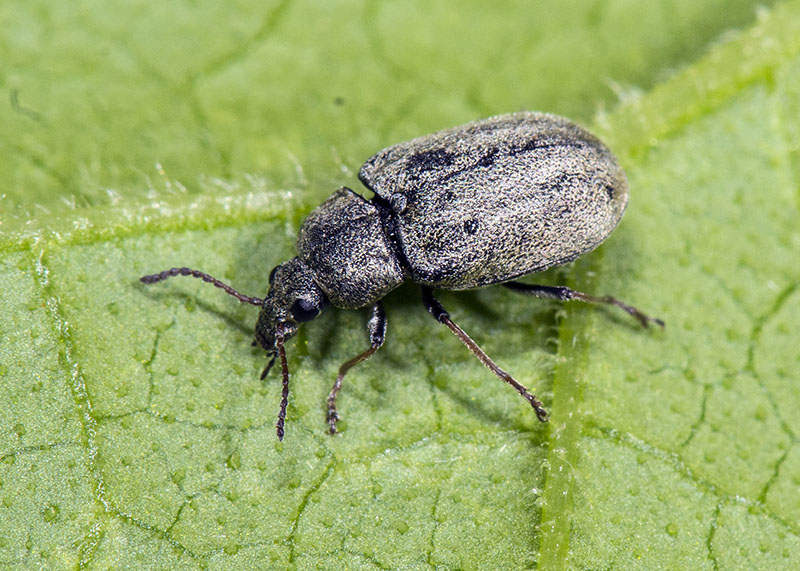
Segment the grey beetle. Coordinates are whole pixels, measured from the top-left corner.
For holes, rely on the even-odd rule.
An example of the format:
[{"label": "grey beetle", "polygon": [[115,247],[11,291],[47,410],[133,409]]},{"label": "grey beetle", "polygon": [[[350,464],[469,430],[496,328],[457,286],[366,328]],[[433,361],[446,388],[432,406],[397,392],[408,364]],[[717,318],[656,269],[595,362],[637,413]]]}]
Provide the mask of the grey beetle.
[{"label": "grey beetle", "polygon": [[175,268],[140,278],[147,285],[178,275],[192,276],[213,284],[243,302],[261,306],[253,341],[272,356],[261,377],[265,378],[277,358],[281,362],[283,386],[276,436],[282,440],[288,399],[289,376],[284,343],[296,333],[300,324],[312,320],[329,305],[345,309],[372,307],[368,327],[371,347],[342,365],[326,402],[329,433],[334,434],[339,417],[335,401],[345,375],[352,367],[373,355],[384,343],[387,322],[381,299],[407,279],[421,285],[423,303],[436,320],[448,327],[484,365],[528,400],[540,421],[547,421],[547,412],[539,399],[492,360],[452,319],[433,294],[433,289],[464,290],[495,284],[540,298],[612,304],[633,315],[645,328],[651,321],[663,327],[664,323],[612,297],[595,297],[563,287],[526,284],[514,281],[518,277],[569,262],[600,244],[619,222],[627,203],[628,189],[624,173],[610,150],[594,136],[565,118],[547,114],[524,112],[492,117],[388,147],[368,159],[359,171],[359,178],[375,195],[370,201],[344,186],[308,215],[299,231],[296,257],[275,267],[269,275],[269,290],[265,298],[246,296],[208,274],[188,268]]}]

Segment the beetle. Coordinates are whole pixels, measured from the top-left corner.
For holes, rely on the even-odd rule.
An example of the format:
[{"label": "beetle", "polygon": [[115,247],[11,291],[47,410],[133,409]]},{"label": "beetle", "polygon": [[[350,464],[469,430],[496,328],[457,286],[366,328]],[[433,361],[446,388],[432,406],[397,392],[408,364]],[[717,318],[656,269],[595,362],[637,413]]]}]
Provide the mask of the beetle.
[{"label": "beetle", "polygon": [[375,194],[370,201],[345,186],[338,189],[303,221],[297,240],[297,256],[271,269],[268,294],[263,298],[244,295],[214,277],[182,266],[139,278],[147,285],[178,275],[196,277],[217,286],[240,301],[261,307],[252,344],[264,348],[271,357],[261,376],[263,381],[278,358],[282,372],[282,395],[276,429],[278,439],[283,439],[290,378],[284,345],[301,324],[312,320],[330,305],[344,309],[372,308],[368,323],[370,347],[342,365],[327,400],[327,430],[335,435],[339,418],[336,401],[344,377],[352,367],[372,356],[384,343],[387,321],[381,299],[407,279],[421,285],[423,304],[436,320],[448,327],[484,365],[526,399],[542,423],[549,419],[541,400],[494,362],[453,319],[434,296],[434,289],[465,290],[499,283],[516,292],[562,301],[574,300],[618,306],[645,326],[664,323],[611,296],[596,297],[561,286],[536,285],[517,282],[516,278],[570,262],[600,244],[617,225],[627,205],[628,182],[616,158],[599,139],[565,118],[545,113],[521,112],[491,117],[391,146],[370,157],[359,170],[360,181]]}]

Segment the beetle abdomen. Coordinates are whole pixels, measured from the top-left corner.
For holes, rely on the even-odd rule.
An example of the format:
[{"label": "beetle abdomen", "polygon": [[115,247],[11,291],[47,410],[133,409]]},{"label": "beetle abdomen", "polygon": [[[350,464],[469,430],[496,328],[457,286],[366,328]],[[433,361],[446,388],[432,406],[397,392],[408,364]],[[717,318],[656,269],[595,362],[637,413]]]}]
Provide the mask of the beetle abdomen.
[{"label": "beetle abdomen", "polygon": [[363,182],[391,207],[396,221],[396,237],[408,263],[413,280],[420,284],[449,289],[467,289],[501,282],[567,262],[595,247],[613,230],[623,213],[627,200],[626,179],[613,154],[598,139],[568,120],[547,114],[517,113],[495,117],[439,132],[382,150],[366,162],[359,173]]}]

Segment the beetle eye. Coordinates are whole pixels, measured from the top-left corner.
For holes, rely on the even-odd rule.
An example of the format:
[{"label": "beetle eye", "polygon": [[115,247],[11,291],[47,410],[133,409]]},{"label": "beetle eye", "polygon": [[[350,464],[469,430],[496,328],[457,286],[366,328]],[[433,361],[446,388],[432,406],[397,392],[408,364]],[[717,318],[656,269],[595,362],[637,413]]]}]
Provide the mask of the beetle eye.
[{"label": "beetle eye", "polygon": [[276,272],[279,266],[275,266],[270,272],[268,279],[268,281],[270,286],[273,284]]},{"label": "beetle eye", "polygon": [[306,322],[314,319],[320,312],[320,308],[311,301],[303,298],[298,298],[293,304],[291,308],[291,313],[294,319],[298,322]]}]

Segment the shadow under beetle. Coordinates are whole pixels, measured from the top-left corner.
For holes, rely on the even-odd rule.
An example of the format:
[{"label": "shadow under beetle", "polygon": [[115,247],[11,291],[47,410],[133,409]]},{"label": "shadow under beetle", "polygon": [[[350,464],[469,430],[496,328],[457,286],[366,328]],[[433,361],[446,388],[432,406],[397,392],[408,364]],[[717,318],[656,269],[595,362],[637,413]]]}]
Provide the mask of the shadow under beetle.
[{"label": "shadow under beetle", "polygon": [[600,244],[619,222],[627,202],[628,189],[625,175],[611,151],[594,136],[568,120],[549,114],[525,112],[496,116],[388,147],[368,159],[358,172],[361,182],[376,195],[369,201],[348,188],[340,188],[304,220],[299,232],[296,257],[275,267],[269,275],[269,290],[265,298],[247,296],[207,274],[188,268],[175,268],[140,278],[146,285],[179,275],[197,277],[220,288],[241,301],[261,307],[253,341],[272,356],[260,378],[265,378],[277,358],[281,363],[283,387],[276,433],[282,441],[290,383],[284,343],[296,333],[300,324],[312,320],[329,305],[346,309],[372,307],[368,325],[371,347],[342,365],[327,400],[328,431],[334,435],[338,418],[336,399],[346,372],[375,353],[384,343],[387,321],[380,299],[407,279],[421,285],[423,303],[436,320],[448,327],[484,365],[523,396],[543,423],[548,415],[539,399],[498,365],[457,325],[433,294],[433,288],[461,290],[496,284],[540,298],[610,304],[625,310],[646,327],[651,321],[663,327],[663,323],[612,297],[595,297],[565,287],[524,284],[514,279],[571,261]]}]

